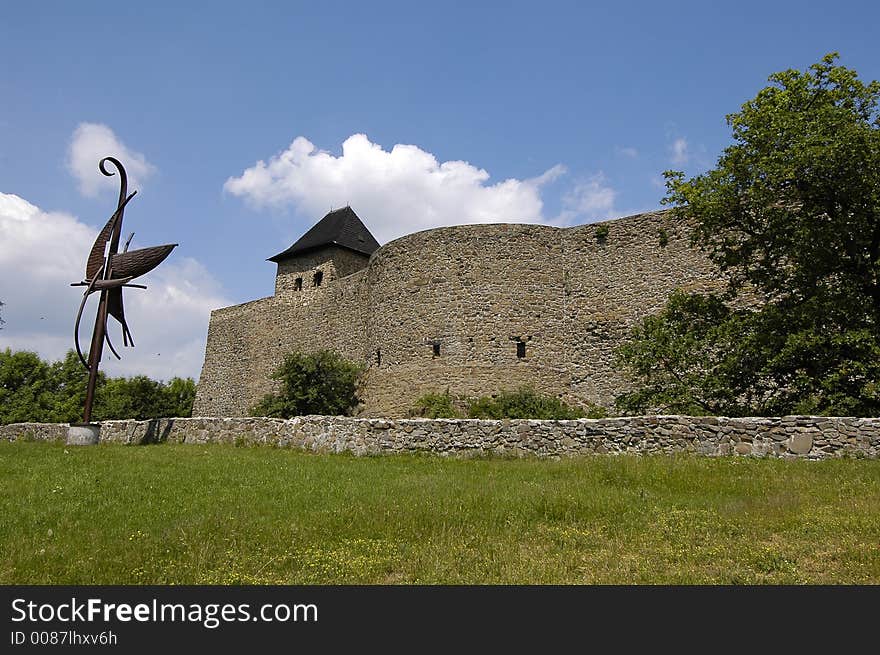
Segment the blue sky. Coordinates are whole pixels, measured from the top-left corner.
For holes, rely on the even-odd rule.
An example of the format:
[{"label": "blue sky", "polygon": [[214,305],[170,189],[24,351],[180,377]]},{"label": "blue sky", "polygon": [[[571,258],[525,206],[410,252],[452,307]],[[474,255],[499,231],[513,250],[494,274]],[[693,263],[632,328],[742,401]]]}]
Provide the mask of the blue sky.
[{"label": "blue sky", "polygon": [[[724,117],[761,89],[773,71],[807,67],[832,50],[865,81],[880,78],[880,5],[875,2],[808,3],[788,2],[590,4],[581,2],[389,3],[131,3],[7,3],[0,30],[0,299],[6,301],[0,347],[28,348],[56,358],[67,349],[79,292],[64,285],[80,277],[90,239],[113,210],[115,190],[101,185],[95,148],[116,147],[136,174],[139,193],[126,210],[125,232],[136,231],[135,245],[181,243],[166,263],[145,279],[150,290],[126,292],[138,319],[131,325],[138,347],[104,367],[111,374],[198,375],[209,309],[272,294],[274,267],[264,259],[286,248],[329,209],[350,203],[381,241],[426,227],[463,222],[535,222],[577,224],[660,207],[662,171],[672,167],[693,175],[711,167],[730,140]],[[60,262],[49,272],[32,264],[47,252]]]}]

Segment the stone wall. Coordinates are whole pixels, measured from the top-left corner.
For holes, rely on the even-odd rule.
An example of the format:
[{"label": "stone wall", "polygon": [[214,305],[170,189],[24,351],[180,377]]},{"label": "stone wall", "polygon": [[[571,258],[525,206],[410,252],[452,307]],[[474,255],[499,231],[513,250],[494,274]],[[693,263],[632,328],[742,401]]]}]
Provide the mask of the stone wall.
[{"label": "stone wall", "polygon": [[[102,422],[101,441],[128,444],[171,442],[198,444],[212,443],[261,444],[323,452],[349,452],[359,455],[407,452],[428,452],[455,456],[482,455],[560,457],[610,453],[655,454],[690,453],[709,456],[747,456],[820,459],[836,457],[862,457],[876,459],[880,454],[880,418],[841,418],[798,416],[775,418],[747,418],[656,416],[560,421],[439,419],[365,419],[342,417],[305,416],[287,420],[262,418],[206,418],[111,421]],[[66,425],[24,423],[0,426],[0,440],[65,440]]]},{"label": "stone wall", "polygon": [[[516,224],[472,225],[433,229],[402,237],[377,249],[364,269],[297,294],[289,292],[291,271],[314,267],[331,255],[313,254],[311,260],[279,267],[279,292],[273,297],[215,311],[211,316],[205,360],[193,412],[203,415],[242,416],[273,386],[269,376],[287,351],[331,348],[367,367],[362,383],[360,416],[404,416],[421,394],[447,390],[454,394],[484,395],[529,384],[542,393],[555,395],[572,404],[611,406],[615,397],[632,385],[612,364],[614,350],[637,320],[660,309],[673,289],[710,289],[720,286],[720,276],[701,252],[690,247],[688,226],[673,222],[668,212],[654,212],[611,221],[569,228]],[[518,343],[524,344],[525,357],[518,357]],[[600,239],[600,226],[608,232]]]}]

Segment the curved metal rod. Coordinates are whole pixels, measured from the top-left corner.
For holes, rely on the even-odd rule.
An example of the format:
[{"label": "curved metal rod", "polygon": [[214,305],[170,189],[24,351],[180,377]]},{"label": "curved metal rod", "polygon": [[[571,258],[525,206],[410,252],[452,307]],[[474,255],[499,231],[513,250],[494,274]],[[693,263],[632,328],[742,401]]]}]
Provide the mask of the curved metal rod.
[{"label": "curved metal rod", "polygon": [[107,326],[107,321],[105,316],[104,325],[104,338],[112,353],[118,360],[122,360],[120,356],[115,349],[109,337]]},{"label": "curved metal rod", "polygon": [[[78,333],[82,315],[87,299],[90,294],[95,292],[93,288],[96,281],[94,278],[89,284],[89,288],[84,293],[77,315],[74,332],[76,351],[81,362],[88,372],[90,369],[81,349],[78,338]],[[110,340],[105,317],[104,326],[104,338],[112,353],[120,361],[121,357]],[[131,285],[141,288],[147,288],[140,285]]]},{"label": "curved metal rod", "polygon": [[91,293],[100,273],[96,273],[96,274],[89,283],[88,287],[84,293],[76,318],[74,330],[74,340],[77,354],[81,362],[87,371],[90,371],[90,368],[82,353],[78,337],[80,323],[83,311],[88,297]]},{"label": "curved metal rod", "polygon": [[122,206],[127,194],[127,174],[122,164],[115,158],[111,156],[108,156],[99,161],[99,169],[102,174],[109,177],[114,175],[115,173],[106,169],[105,162],[109,162],[112,163],[119,173],[121,178],[120,191],[118,203],[118,207]]}]

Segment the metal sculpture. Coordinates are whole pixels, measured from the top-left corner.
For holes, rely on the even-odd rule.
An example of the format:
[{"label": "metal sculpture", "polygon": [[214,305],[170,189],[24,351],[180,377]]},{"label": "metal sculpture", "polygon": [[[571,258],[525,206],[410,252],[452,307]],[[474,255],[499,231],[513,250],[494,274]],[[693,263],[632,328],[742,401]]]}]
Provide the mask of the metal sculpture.
[{"label": "metal sculpture", "polygon": [[[98,371],[105,340],[115,358],[121,359],[109,338],[107,327],[108,315],[116,319],[122,327],[123,345],[133,347],[134,343],[124,313],[122,289],[126,287],[146,289],[145,285],[131,284],[132,280],[150,271],[159,265],[178,244],[169,244],[129,251],[128,248],[134,233],[130,234],[120,254],[119,247],[124,210],[137,191],[128,194],[127,175],[123,165],[114,157],[105,157],[99,163],[99,171],[108,177],[116,174],[106,168],[105,163],[110,162],[120,174],[120,192],[116,210],[100,232],[88,256],[84,280],[70,285],[86,287],[77,315],[74,330],[74,341],[79,358],[89,374],[84,410],[84,424],[90,424]],[[87,359],[83,354],[79,341],[79,326],[88,297],[97,292],[100,296],[91,342]]]}]

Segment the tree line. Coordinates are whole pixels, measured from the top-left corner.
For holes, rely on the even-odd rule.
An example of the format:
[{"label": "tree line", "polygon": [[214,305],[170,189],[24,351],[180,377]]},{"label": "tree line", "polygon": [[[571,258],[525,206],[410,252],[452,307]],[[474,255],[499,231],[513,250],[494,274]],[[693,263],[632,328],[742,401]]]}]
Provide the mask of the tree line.
[{"label": "tree line", "polygon": [[[86,392],[87,376],[75,352],[71,349],[61,361],[43,361],[35,352],[13,350],[0,351],[0,424],[23,422],[53,422],[68,423],[81,421]],[[190,378],[173,377],[169,382],[156,381],[142,375],[131,377],[109,377],[99,371],[93,413],[94,420],[126,419],[132,418],[141,420],[164,417],[191,417],[196,383]]]}]

